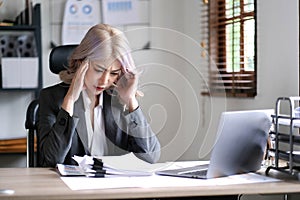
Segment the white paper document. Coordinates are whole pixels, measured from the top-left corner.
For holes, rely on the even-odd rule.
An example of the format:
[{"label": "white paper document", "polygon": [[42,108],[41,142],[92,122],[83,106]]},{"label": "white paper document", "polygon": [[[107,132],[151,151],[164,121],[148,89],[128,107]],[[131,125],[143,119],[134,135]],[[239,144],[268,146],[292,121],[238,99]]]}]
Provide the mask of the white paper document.
[{"label": "white paper document", "polygon": [[103,20],[103,22],[108,24],[115,25],[122,25],[138,23],[140,21],[139,18],[138,1],[136,0],[102,0]]},{"label": "white paper document", "polygon": [[[114,165],[109,165],[110,162],[105,162],[109,159],[105,159],[106,161],[103,161],[103,159],[99,157],[88,156],[86,155],[82,157],[83,156],[76,156],[76,155],[72,158],[78,163],[78,167],[77,165],[71,165],[57,164],[57,169],[60,175],[63,176],[76,176],[97,177],[97,178],[104,177],[113,177],[117,176],[120,177],[122,176],[127,177],[146,176],[150,176],[154,173],[143,170],[142,170],[130,168],[124,168],[120,162],[118,167],[118,165],[112,166]],[[133,157],[132,161],[137,160],[139,159]],[[122,156],[120,156],[121,161],[122,160]],[[143,162],[145,161],[140,161]]]},{"label": "white paper document", "polygon": [[64,13],[62,29],[62,44],[79,44],[82,39],[90,27],[101,22],[100,1],[96,0],[68,0],[66,3]]},{"label": "white paper document", "polygon": [[181,187],[204,186],[229,185],[239,184],[258,183],[275,182],[281,180],[252,173],[236,175],[231,176],[213,179],[200,179],[184,178],[154,175],[150,176],[134,177],[124,177],[102,178],[73,177],[60,177],[68,187],[73,190],[99,189],[124,188],[132,187],[141,188],[168,187]]}]

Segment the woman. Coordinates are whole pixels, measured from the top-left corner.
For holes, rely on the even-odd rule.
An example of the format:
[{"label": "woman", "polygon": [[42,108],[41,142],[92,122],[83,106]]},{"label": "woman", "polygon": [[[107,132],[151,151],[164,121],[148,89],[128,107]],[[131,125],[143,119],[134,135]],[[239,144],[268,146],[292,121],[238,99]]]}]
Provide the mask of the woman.
[{"label": "woman", "polygon": [[146,120],[140,108],[136,96],[140,93],[137,91],[138,77],[133,60],[130,53],[130,49],[126,38],[122,32],[108,25],[103,24],[99,24],[92,27],[87,33],[79,45],[74,51],[70,57],[68,70],[62,71],[59,76],[63,82],[42,90],[40,94],[38,131],[39,137],[39,165],[46,167],[54,167],[57,163],[70,164],[75,164],[71,156],[77,155],[81,156],[86,155],[98,156],[109,155],[121,155],[132,151],[139,158],[150,163],[154,163],[159,159],[160,153],[160,145],[158,140]]}]

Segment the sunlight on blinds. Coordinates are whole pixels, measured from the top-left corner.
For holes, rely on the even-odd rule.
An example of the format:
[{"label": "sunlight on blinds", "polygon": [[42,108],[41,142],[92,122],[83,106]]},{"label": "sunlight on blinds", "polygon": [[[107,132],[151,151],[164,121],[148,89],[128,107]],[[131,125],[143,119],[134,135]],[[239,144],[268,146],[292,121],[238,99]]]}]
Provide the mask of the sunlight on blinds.
[{"label": "sunlight on blinds", "polygon": [[[224,92],[228,95],[226,96],[241,97],[254,97],[256,94],[256,54],[255,49],[256,39],[255,4],[254,0],[213,0],[207,2],[202,1],[201,8],[201,45],[206,51],[210,58],[207,58],[207,81],[209,84],[209,88],[203,93],[216,94]],[[200,56],[204,56],[203,51]]]}]

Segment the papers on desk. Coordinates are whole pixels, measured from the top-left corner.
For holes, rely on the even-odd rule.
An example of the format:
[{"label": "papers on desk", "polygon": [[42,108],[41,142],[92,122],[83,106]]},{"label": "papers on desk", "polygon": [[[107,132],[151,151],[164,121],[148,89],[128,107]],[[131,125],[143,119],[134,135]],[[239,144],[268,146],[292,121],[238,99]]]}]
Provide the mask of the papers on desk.
[{"label": "papers on desk", "polygon": [[120,167],[121,168],[111,166],[105,162],[100,158],[89,156],[79,157],[81,156],[74,156],[73,158],[78,164],[78,166],[74,165],[69,165],[57,164],[57,169],[61,176],[77,176],[96,177],[101,178],[106,177],[119,176],[117,177],[124,176],[149,176],[153,174],[151,172],[136,170],[125,169]]},{"label": "papers on desk", "polygon": [[[279,124],[284,125],[290,126],[289,125],[291,124],[291,120],[289,119],[279,118],[278,121]],[[294,118],[292,122],[292,125],[295,127],[300,128],[300,119],[296,118],[296,119]]]},{"label": "papers on desk", "polygon": [[205,186],[228,185],[240,184],[257,183],[275,182],[280,180],[253,173],[247,173],[249,174],[234,175],[232,176],[213,179],[199,179],[185,178],[162,176],[154,175],[150,176],[128,177],[99,178],[73,177],[60,177],[68,187],[73,190],[103,189],[122,188],[143,188],[166,187],[182,187]]},{"label": "papers on desk", "polygon": [[57,164],[57,169],[58,173],[62,176],[85,176],[84,172],[83,174],[82,172],[78,166],[73,165],[69,165]]},{"label": "papers on desk", "polygon": [[153,172],[157,170],[191,166],[208,163],[201,161],[192,161],[174,162],[151,164],[145,162],[138,159],[132,154],[128,154],[124,156],[112,157],[105,157],[101,158],[105,164],[107,163],[114,168],[116,163],[119,171],[132,169],[136,172],[138,167],[140,167],[138,171],[148,173],[148,176],[125,176],[121,175],[107,176],[107,178],[99,178],[77,177],[60,177],[63,181],[70,189],[75,190],[103,189],[120,188],[134,188],[132,187],[141,188],[166,187],[182,187],[205,186],[228,185],[241,184],[275,182],[281,180],[254,173],[235,175],[220,178],[203,180],[204,179],[197,179],[173,177],[155,175]]}]

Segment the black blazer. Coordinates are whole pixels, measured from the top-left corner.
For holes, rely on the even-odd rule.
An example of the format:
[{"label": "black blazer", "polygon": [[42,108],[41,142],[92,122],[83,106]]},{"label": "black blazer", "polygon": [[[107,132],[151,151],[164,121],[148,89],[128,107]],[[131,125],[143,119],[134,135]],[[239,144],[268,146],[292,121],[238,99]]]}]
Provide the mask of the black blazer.
[{"label": "black blazer", "polygon": [[[65,110],[61,109],[61,105],[66,94],[69,88],[69,85],[62,83],[43,89],[40,94],[39,103],[39,117],[38,126],[39,154],[38,165],[45,167],[54,167],[57,163],[70,164],[75,164],[72,156],[77,155],[79,156],[90,155],[88,148],[88,143],[83,101],[81,94],[74,106],[74,113],[72,118]],[[157,138],[151,129],[140,108],[130,113],[123,112],[123,108],[116,97],[108,94],[104,91],[103,98],[103,108],[105,128],[105,133],[108,140],[108,155],[121,155],[130,152],[132,152],[139,158],[150,163],[156,162],[160,156],[160,144]]]}]

